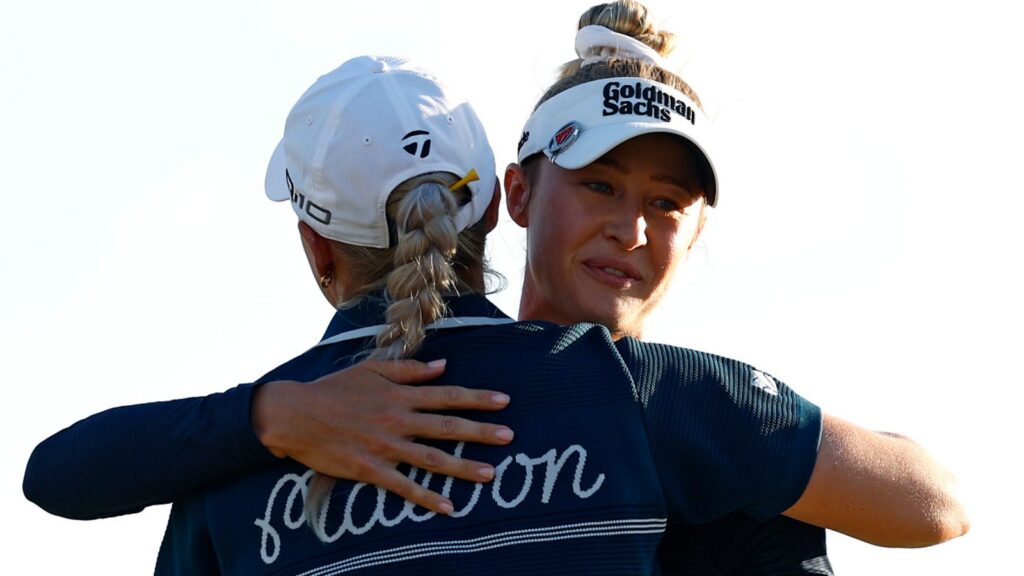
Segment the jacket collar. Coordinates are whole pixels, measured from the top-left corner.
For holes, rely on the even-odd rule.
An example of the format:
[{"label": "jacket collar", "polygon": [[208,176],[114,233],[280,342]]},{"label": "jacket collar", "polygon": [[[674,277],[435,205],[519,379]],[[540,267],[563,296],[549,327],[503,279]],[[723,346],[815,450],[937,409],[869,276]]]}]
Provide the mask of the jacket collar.
[{"label": "jacket collar", "polygon": [[[323,341],[343,333],[375,326],[385,322],[385,312],[387,304],[380,292],[361,298],[352,304],[336,311],[322,339]],[[474,317],[510,320],[508,316],[495,306],[484,296],[472,293],[445,298],[445,302],[448,307],[447,317]]]}]

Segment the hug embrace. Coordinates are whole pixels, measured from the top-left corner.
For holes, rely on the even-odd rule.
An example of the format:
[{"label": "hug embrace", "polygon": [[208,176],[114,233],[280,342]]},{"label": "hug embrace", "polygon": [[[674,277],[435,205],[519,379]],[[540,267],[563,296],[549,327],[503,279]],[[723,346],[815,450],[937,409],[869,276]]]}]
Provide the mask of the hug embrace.
[{"label": "hug embrace", "polygon": [[[51,513],[74,518],[101,518],[173,503],[155,571],[159,574],[537,574],[831,574],[823,529],[832,529],[877,545],[911,547],[936,544],[967,532],[967,516],[953,493],[953,477],[921,448],[900,435],[874,432],[836,418],[765,370],[711,353],[645,342],[642,331],[721,196],[713,143],[698,95],[662,60],[672,47],[672,35],[654,28],[642,4],[620,0],[584,12],[575,41],[576,55],[526,120],[516,159],[499,178],[485,130],[470,104],[417,64],[398,57],[356,56],[319,78],[295,103],[267,170],[265,194],[293,207],[304,252],[322,294],[336,310],[319,343],[250,383],[207,397],[121,407],[86,418],[39,444],[26,469],[25,494]],[[509,216],[528,233],[525,275],[518,321],[509,318],[486,299],[486,239],[498,222],[503,192]],[[146,472],[129,478],[118,473],[125,468]]]}]

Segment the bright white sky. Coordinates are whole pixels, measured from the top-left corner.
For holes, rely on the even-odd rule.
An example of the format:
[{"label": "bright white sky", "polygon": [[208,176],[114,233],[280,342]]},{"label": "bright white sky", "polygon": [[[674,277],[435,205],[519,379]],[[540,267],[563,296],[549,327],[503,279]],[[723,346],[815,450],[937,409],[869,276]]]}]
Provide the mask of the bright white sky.
[{"label": "bright white sky", "polygon": [[[590,1],[521,0],[513,3],[376,1],[362,4],[321,1],[153,2],[7,2],[0,10],[0,69],[4,85],[0,114],[4,209],[0,213],[0,262],[4,279],[0,331],[8,404],[0,435],[7,460],[0,491],[6,566],[32,567],[37,573],[150,573],[169,509],[161,506],[133,516],[83,524],[48,516],[19,495],[24,464],[38,440],[88,414],[115,405],[209,393],[252,379],[316,341],[331,313],[305,267],[289,206],[266,201],[262,188],[265,167],[291,105],[317,76],[359,53],[412,54],[469,95],[488,128],[501,167],[512,160],[521,125],[557,65],[571,58],[575,20]],[[998,571],[1013,556],[1022,508],[1016,485],[1022,338],[1021,230],[1024,86],[1018,70],[1024,47],[1016,15],[994,1],[955,2],[870,0],[842,4],[802,1],[650,0],[649,6],[680,39],[675,62],[706,103],[718,131],[722,196],[704,239],[651,328],[650,338],[740,358],[776,375],[828,410],[872,428],[900,431],[918,440],[958,474],[971,507],[973,530],[967,537],[939,547],[915,551],[882,550],[831,534],[832,561],[841,574],[966,574]],[[524,237],[507,218],[491,238],[493,264],[509,278],[509,287],[493,299],[511,315],[517,311]]]}]

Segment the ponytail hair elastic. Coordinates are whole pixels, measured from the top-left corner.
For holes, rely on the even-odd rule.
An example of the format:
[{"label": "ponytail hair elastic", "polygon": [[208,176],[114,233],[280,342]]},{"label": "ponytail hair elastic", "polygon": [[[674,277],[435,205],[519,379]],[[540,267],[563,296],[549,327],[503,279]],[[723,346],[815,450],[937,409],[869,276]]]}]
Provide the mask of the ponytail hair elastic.
[{"label": "ponytail hair elastic", "polygon": [[603,26],[595,25],[588,25],[578,30],[575,41],[575,48],[577,55],[583,60],[581,67],[607,60],[613,57],[631,58],[647,62],[667,70],[667,63],[658,52],[646,44],[630,36],[616,32]]}]

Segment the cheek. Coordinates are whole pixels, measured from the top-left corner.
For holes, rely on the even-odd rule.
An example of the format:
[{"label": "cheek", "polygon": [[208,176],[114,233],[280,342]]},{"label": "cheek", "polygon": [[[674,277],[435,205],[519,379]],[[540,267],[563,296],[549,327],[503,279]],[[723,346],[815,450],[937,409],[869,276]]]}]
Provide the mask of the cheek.
[{"label": "cheek", "polygon": [[548,209],[536,211],[530,215],[530,222],[527,232],[527,251],[529,262],[535,276],[545,278],[551,275],[556,268],[555,264],[567,250],[562,230],[558,225],[559,217],[558,212],[550,207],[544,207]]},{"label": "cheek", "polygon": [[652,251],[653,264],[662,276],[660,280],[663,283],[667,282],[675,268],[686,259],[692,239],[693,231],[683,225],[666,230],[662,237],[663,241],[657,243]]},{"label": "cheek", "polygon": [[655,264],[657,271],[656,281],[652,283],[647,297],[644,302],[643,307],[648,313],[659,305],[668,292],[679,264],[685,259],[687,242],[680,237],[670,240],[662,245],[662,249],[654,257],[658,260]]},{"label": "cheek", "polygon": [[533,262],[541,265],[540,274],[550,274],[555,272],[557,263],[570,258],[573,252],[574,245],[573,241],[574,231],[573,223],[562,218],[558,214],[551,212],[538,219],[536,229],[531,221],[531,232],[528,242],[528,251]]},{"label": "cheek", "polygon": [[676,261],[682,261],[686,259],[690,250],[697,240],[699,225],[699,217],[689,217],[682,221],[678,226],[674,232],[671,247],[675,255]]},{"label": "cheek", "polygon": [[562,194],[541,196],[542,201],[534,206],[535,210],[530,216],[531,252],[549,252],[568,249],[577,244],[586,235],[586,230],[593,220],[587,212],[585,206],[581,206],[577,197],[571,194],[563,193]]}]

